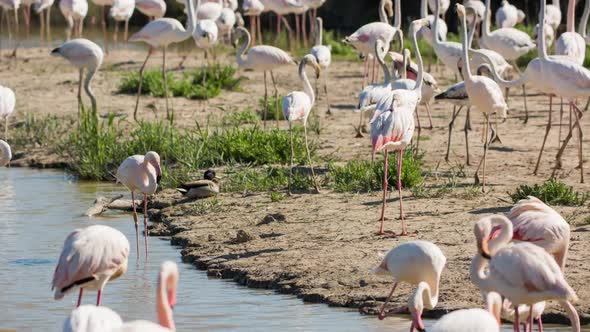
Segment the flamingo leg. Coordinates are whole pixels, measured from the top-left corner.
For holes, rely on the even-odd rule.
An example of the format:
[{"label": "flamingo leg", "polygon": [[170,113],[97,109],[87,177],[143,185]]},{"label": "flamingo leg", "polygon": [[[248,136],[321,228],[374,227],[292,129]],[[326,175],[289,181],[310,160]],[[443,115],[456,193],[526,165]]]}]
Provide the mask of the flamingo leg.
[{"label": "flamingo leg", "polygon": [[134,196],[134,192],[131,193],[132,198],[133,214],[134,223],[136,236],[136,240],[137,256],[139,260],[139,248],[138,229],[138,217],[136,209],[136,205]]},{"label": "flamingo leg", "polygon": [[[302,27],[301,25],[302,31],[302,36],[304,48],[308,49],[308,39],[306,23],[306,16],[304,12],[302,15],[301,13],[302,23]],[[312,23],[313,25],[313,22]]]},{"label": "flamingo leg", "polygon": [[543,329],[543,325],[541,316],[540,315],[537,319],[537,323],[539,332],[543,332],[544,331]]},{"label": "flamingo leg", "polygon": [[[384,151],[384,166],[383,187],[383,198],[381,216],[381,223],[378,235],[383,235],[385,234],[383,230],[384,222],[384,217],[386,205],[387,192],[388,186],[388,175],[387,177],[388,169],[388,151],[386,148]],[[383,309],[385,305],[381,308]],[[395,289],[395,284],[394,287]],[[393,294],[393,289],[392,292]]]},{"label": "flamingo leg", "polygon": [[529,115],[527,103],[527,99],[526,86],[524,85],[522,86],[523,92],[523,99],[525,110],[525,117],[524,124],[526,124],[528,123]]},{"label": "flamingo leg", "polygon": [[398,284],[399,283],[395,282],[388,296],[384,302],[381,308],[378,316],[380,320],[384,319],[385,317],[384,311],[385,309],[386,304],[388,303],[394,292]]},{"label": "flamingo leg", "polygon": [[448,133],[447,150],[445,156],[445,161],[448,162],[449,160],[450,149],[451,145],[452,135],[452,130],[454,126],[454,123],[463,106],[460,106],[458,110],[456,110],[456,106],[453,106],[452,117],[450,122],[448,126]]},{"label": "flamingo leg", "polygon": [[332,115],[331,109],[330,106],[330,102],[328,90],[328,84],[327,71],[324,76],[324,88],[326,96],[327,110],[326,114],[331,115]]},{"label": "flamingo leg", "polygon": [[79,71],[79,77],[78,92],[77,96],[78,106],[78,117],[80,120],[81,116],[81,111],[83,107],[82,96],[82,92],[81,94],[82,89],[83,73],[83,69],[82,67]]},{"label": "flamingo leg", "polygon": [[82,302],[83,288],[80,288],[79,293],[78,299],[77,302],[77,306],[75,307],[79,307],[80,306]]},{"label": "flamingo leg", "polygon": [[50,19],[51,15],[50,14],[51,10],[51,6],[47,8],[46,15],[46,26],[47,40],[50,44],[52,40],[51,37],[51,30]]},{"label": "flamingo leg", "polygon": [[148,252],[148,239],[147,220],[147,194],[144,193],[143,195],[143,199],[144,221],[143,219],[144,227],[144,234],[145,248],[145,252],[146,258],[147,260]]},{"label": "flamingo leg", "polygon": [[488,138],[489,116],[486,114],[484,114],[485,121],[484,122],[484,154],[482,159],[481,159],[475,174],[475,183],[478,184],[480,183],[478,175],[479,170],[483,164],[482,183],[482,192],[486,193],[485,192],[485,177],[486,161],[488,145]]},{"label": "flamingo leg", "polygon": [[466,112],[466,116],[464,128],[465,141],[466,151],[466,165],[469,166],[471,165],[470,162],[469,146],[468,133],[471,128],[470,127],[470,107],[468,107]]},{"label": "flamingo leg", "polygon": [[307,132],[307,125],[308,124],[304,123],[304,135],[306,150],[307,158],[311,171],[312,180],[314,184],[314,188],[319,195],[321,189],[317,181],[314,170],[312,162],[310,156],[310,152],[308,143]]},{"label": "flamingo leg", "polygon": [[[580,183],[584,183],[584,167],[583,162],[584,164],[583,157],[583,134],[581,126],[579,124],[581,113],[582,112],[577,109],[576,108],[573,112],[576,119],[576,123],[578,123],[578,138],[579,148],[578,155],[579,159],[580,177]],[[580,112],[580,114],[577,113]]]},{"label": "flamingo leg", "polygon": [[137,95],[136,103],[133,116],[135,121],[137,122],[137,114],[139,102],[140,99],[143,80],[143,74],[144,70],[149,58],[153,52],[153,48],[151,46],[146,57],[139,71],[139,83]]},{"label": "flamingo leg", "polygon": [[100,305],[102,298],[102,289],[99,289],[97,293],[97,301],[96,306],[100,306]]},{"label": "flamingo leg", "polygon": [[115,21],[114,28],[113,41],[116,46],[118,39],[118,31],[119,25],[117,21]]},{"label": "flamingo leg", "polygon": [[291,151],[290,160],[290,170],[289,174],[288,191],[288,196],[292,195],[291,187],[293,174],[293,162],[294,156],[293,137],[292,124],[290,120],[289,122],[290,144]]},{"label": "flamingo leg", "polygon": [[363,111],[359,112],[359,125],[357,129],[357,133],[355,137],[357,138],[361,138],[365,136],[362,135],[362,127],[363,115]]},{"label": "flamingo leg", "polygon": [[268,109],[268,97],[267,78],[267,73],[268,72],[264,71],[264,88],[265,86],[264,93],[264,104],[263,109],[264,107],[263,114],[263,129],[266,130],[266,126]]},{"label": "flamingo leg", "polygon": [[256,19],[257,21],[257,31],[258,29],[259,40],[260,44],[263,44],[263,38],[261,30],[261,19],[259,15],[258,15]]},{"label": "flamingo leg", "polygon": [[174,119],[174,115],[170,113],[169,103],[168,92],[167,80],[166,67],[166,48],[164,45],[163,52],[163,53],[162,74],[164,86],[165,98],[166,109],[167,119],[171,122],[169,123],[173,123]]},{"label": "flamingo leg", "polygon": [[274,90],[275,108],[275,118],[277,130],[279,127],[279,120],[280,116],[279,111],[278,89],[277,88],[276,83],[273,72],[271,69],[270,74],[273,85]]},{"label": "flamingo leg", "polygon": [[540,151],[538,157],[537,161],[533,174],[537,175],[544,148],[548,136],[551,128],[552,122],[552,96],[549,97],[550,102],[550,106],[548,118],[548,122],[546,127],[545,134]]},{"label": "flamingo leg", "polygon": [[128,30],[129,20],[127,20],[125,21],[124,34],[124,42],[127,42],[128,40]]},{"label": "flamingo leg", "polygon": [[590,105],[590,96],[587,100],[587,102],[584,108],[584,111],[587,111],[589,109]]},{"label": "flamingo leg", "polygon": [[[574,112],[576,117],[576,121],[570,129],[561,147],[556,156],[556,163],[552,173],[551,177],[554,178],[558,169],[560,169],[562,164],[561,159],[564,152],[569,142],[573,135],[573,130],[577,125],[579,128],[579,122],[583,114],[577,107],[573,102],[570,102],[570,109],[574,108]],[[580,137],[582,134],[580,130]],[[579,156],[581,159],[581,152]],[[582,174],[582,181],[583,179],[583,173]],[[583,171],[583,167],[582,170]]]},{"label": "flamingo leg", "polygon": [[300,20],[299,16],[300,15],[294,14],[295,18],[295,22],[296,38],[296,47],[299,47],[300,44],[301,32]]},{"label": "flamingo leg", "polygon": [[254,16],[250,16],[249,18],[250,22],[250,33],[252,37],[252,46],[255,46],[256,44],[256,19]]},{"label": "flamingo leg", "polygon": [[277,15],[277,31],[275,41],[275,43],[279,43],[278,42],[280,38],[281,23],[282,19],[282,15]]},{"label": "flamingo leg", "polygon": [[520,328],[519,317],[518,305],[515,304],[514,307],[515,307],[514,320],[513,329],[514,327],[514,332],[520,332]]},{"label": "flamingo leg", "polygon": [[43,44],[44,38],[44,16],[42,12],[39,16],[40,24],[40,40],[41,44]]},{"label": "flamingo leg", "polygon": [[108,55],[108,49],[107,30],[106,24],[105,9],[105,5],[101,6],[101,26],[102,26],[104,45],[105,51]]},{"label": "flamingo leg", "polygon": [[558,150],[561,144],[562,125],[563,115],[563,104],[564,103],[560,102],[560,108],[559,123],[558,140]]},{"label": "flamingo leg", "polygon": [[431,117],[430,105],[427,103],[426,102],[425,106],[427,113],[427,115],[429,119],[429,127],[426,129],[433,129],[432,116]]},{"label": "flamingo leg", "polygon": [[400,205],[400,215],[402,227],[402,231],[401,235],[407,235],[407,233],[404,218],[403,202],[402,197],[402,186],[401,179],[402,175],[401,173],[402,169],[403,153],[403,149],[398,150],[398,163],[397,174],[398,180],[397,182],[398,190]]},{"label": "flamingo leg", "polygon": [[369,63],[368,54],[364,59],[364,68],[363,77],[363,81],[361,89],[365,89],[364,88],[368,83],[368,74],[369,76],[368,69],[368,65],[369,67],[368,61]]},{"label": "flamingo leg", "polygon": [[8,141],[8,116],[5,116],[5,120],[4,133],[4,140],[7,141]]}]

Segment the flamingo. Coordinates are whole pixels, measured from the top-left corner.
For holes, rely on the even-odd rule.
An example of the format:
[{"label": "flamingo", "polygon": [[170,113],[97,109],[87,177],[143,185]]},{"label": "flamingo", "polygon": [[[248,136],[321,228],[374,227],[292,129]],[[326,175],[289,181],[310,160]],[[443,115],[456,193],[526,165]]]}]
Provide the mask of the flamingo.
[{"label": "flamingo", "polygon": [[[315,57],[323,72],[324,80],[324,91],[326,95],[327,110],[327,114],[331,114],[329,97],[328,88],[328,81],[327,72],[331,64],[331,45],[323,45],[322,41],[323,37],[323,21],[321,17],[316,17],[316,29],[314,30],[316,33],[316,37],[315,46],[311,49],[310,53]],[[317,79],[316,81],[316,92],[317,90]]]},{"label": "flamingo", "polygon": [[421,19],[412,22],[410,29],[413,39],[413,43],[417,58],[419,70],[415,87],[410,90],[400,89],[394,90],[379,101],[374,115],[370,123],[371,129],[372,153],[374,158],[375,153],[384,150],[383,201],[381,215],[381,223],[378,235],[384,235],[383,229],[385,208],[386,204],[387,188],[388,153],[390,149],[398,152],[398,162],[397,169],[398,183],[397,183],[400,205],[400,215],[402,226],[402,236],[407,234],[404,220],[403,205],[401,189],[401,175],[403,150],[411,141],[414,131],[414,113],[422,95],[423,77],[424,72],[422,59],[417,42],[417,33],[420,28],[428,24],[427,19]]},{"label": "flamingo", "polygon": [[[193,38],[198,47],[203,49],[208,60],[209,59],[208,54],[209,49],[213,48],[217,44],[219,31],[216,22],[219,18],[219,15],[216,19],[202,18],[197,15],[195,22],[196,25],[193,34]],[[200,0],[196,0],[197,6],[196,11],[202,6]],[[202,5],[210,4],[214,4],[216,3],[207,2]]]},{"label": "flamingo", "polygon": [[103,46],[106,52],[108,53],[108,48],[107,31],[106,18],[105,7],[108,6],[112,6],[114,2],[114,0],[92,0],[92,1],[96,6],[100,6],[101,8],[101,24],[103,35],[103,40],[104,44]]},{"label": "flamingo", "polygon": [[501,28],[511,28],[515,26],[524,20],[524,13],[520,10],[521,15],[519,15],[519,11],[514,5],[510,4],[508,0],[502,0],[501,7],[497,9],[495,16],[495,21],[497,26]]},{"label": "flamingo", "polygon": [[160,157],[157,152],[149,151],[144,156],[140,155],[134,155],[127,158],[122,162],[117,171],[116,177],[117,181],[123,184],[131,192],[133,208],[133,216],[136,234],[136,244],[138,257],[139,259],[138,218],[136,210],[136,205],[134,196],[135,192],[139,192],[143,193],[144,231],[145,249],[146,259],[148,252],[147,215],[147,195],[153,195],[156,191],[161,178],[162,173],[160,165]]},{"label": "flamingo", "polygon": [[495,113],[501,114],[506,119],[507,106],[500,88],[496,82],[489,78],[482,76],[472,75],[470,68],[466,20],[465,18],[466,14],[464,6],[457,4],[456,9],[462,24],[463,32],[462,31],[463,39],[462,41],[463,53],[462,57],[464,65],[462,69],[462,73],[465,80],[465,87],[469,97],[469,103],[485,115],[485,129],[484,154],[475,173],[475,182],[479,183],[478,172],[483,163],[483,176],[482,191],[485,192],[485,177],[486,159],[488,144],[487,134],[489,123],[489,115]]},{"label": "flamingo", "polygon": [[310,156],[307,134],[307,120],[315,101],[315,97],[313,89],[305,71],[306,64],[315,69],[316,79],[318,79],[321,71],[321,68],[316,59],[313,55],[309,54],[304,57],[299,65],[299,77],[303,84],[304,91],[296,91],[292,92],[283,98],[282,105],[282,109],[284,117],[289,123],[290,138],[291,146],[290,171],[288,187],[288,193],[291,195],[292,174],[294,153],[293,146],[292,122],[300,120],[303,122],[305,143],[307,158],[311,171],[311,175],[316,192],[320,194],[320,188],[317,182]]},{"label": "flamingo", "polygon": [[[428,15],[428,5],[427,0],[421,0],[420,14],[420,18],[427,18],[429,22],[429,26],[434,26],[434,19],[435,19],[434,15]],[[432,33],[428,27],[424,27],[419,31],[418,35],[420,38],[424,38],[428,44],[432,45],[433,38]],[[439,23],[438,30],[439,36],[442,41],[446,41],[447,36],[448,28],[445,21],[442,19]]]},{"label": "flamingo", "polygon": [[168,103],[168,93],[166,69],[166,48],[171,44],[181,42],[192,36],[195,29],[195,14],[192,0],[186,0],[188,9],[187,22],[186,30],[178,20],[170,18],[161,18],[151,21],[140,30],[129,38],[129,42],[146,42],[150,47],[148,53],[139,71],[139,84],[134,114],[134,118],[137,122],[137,113],[143,79],[143,72],[149,58],[156,48],[163,48],[163,53],[162,74],[164,83],[165,95],[167,118],[172,121]]},{"label": "flamingo", "polygon": [[15,109],[15,105],[16,101],[15,94],[13,90],[7,87],[0,86],[0,118],[4,118],[4,140],[8,140],[8,118],[11,116]]},{"label": "flamingo", "polygon": [[198,20],[210,20],[214,22],[218,19],[221,14],[223,7],[223,0],[218,0],[214,2],[205,1],[201,6],[197,5],[196,10],[196,16]]},{"label": "flamingo", "polygon": [[[577,296],[565,279],[563,274],[556,262],[544,249],[531,243],[525,242],[509,245],[513,232],[512,223],[506,217],[499,215],[494,215],[482,219],[477,222],[474,228],[478,251],[471,262],[470,271],[471,280],[484,292],[497,292],[505,297],[514,304],[515,309],[514,318],[514,327],[516,332],[519,327],[519,317],[518,306],[522,304],[529,305],[533,313],[533,303],[549,300],[558,300],[569,315],[573,331],[580,331],[579,317],[571,302],[577,300]],[[501,230],[498,237],[490,241],[488,239],[493,226],[500,226]],[[529,315],[529,326],[532,326],[533,315]]]},{"label": "flamingo", "polygon": [[486,5],[480,0],[464,0],[463,3],[466,9],[471,9],[472,11],[467,10],[467,23],[471,25],[474,19],[477,24],[481,23],[484,18]]},{"label": "flamingo", "polygon": [[578,32],[585,40],[586,44],[590,45],[590,34],[587,33],[587,30],[588,20],[590,16],[590,1],[586,0],[585,2],[583,14],[580,20],[578,28]]},{"label": "flamingo", "polygon": [[453,111],[451,120],[448,126],[449,130],[447,144],[447,151],[445,155],[445,161],[449,161],[450,148],[451,144],[452,132],[456,118],[460,113],[463,107],[467,107],[466,121],[465,122],[464,129],[466,148],[466,165],[470,165],[469,147],[468,140],[468,131],[470,130],[469,119],[471,105],[469,101],[469,97],[466,90],[464,80],[451,86],[439,94],[435,96],[435,100],[444,100],[453,103]]},{"label": "flamingo", "polygon": [[575,12],[576,0],[569,0],[567,15],[567,31],[561,34],[556,43],[555,52],[556,55],[562,55],[567,56],[580,65],[584,64],[586,48],[586,44],[583,36],[575,31]]},{"label": "flamingo", "polygon": [[303,41],[303,47],[306,48],[308,47],[307,35],[307,31],[305,27],[306,23],[305,20],[307,12],[309,8],[304,1],[298,0],[296,5],[289,6],[290,12],[295,16],[296,44],[298,48],[302,39]]},{"label": "flamingo", "polygon": [[[251,37],[248,31],[242,27],[236,27],[232,34],[232,42],[236,48],[238,42],[241,37],[245,37],[245,40],[239,48],[236,55],[236,61],[239,69],[250,69],[264,72],[264,83],[265,87],[264,100],[264,122],[266,123],[268,107],[267,72],[270,72],[275,93],[275,100],[277,99],[278,93],[273,73],[274,70],[284,66],[293,65],[298,65],[291,56],[284,51],[276,47],[264,45],[258,45],[250,48]],[[276,114],[277,124],[278,127],[278,114]]]},{"label": "flamingo", "polygon": [[135,8],[143,14],[147,16],[152,20],[158,19],[164,17],[167,7],[165,0],[135,0]]},{"label": "flamingo", "polygon": [[6,16],[7,21],[7,25],[9,32],[9,38],[11,38],[10,21],[8,12],[13,12],[14,16],[15,27],[15,31],[18,35],[19,28],[18,13],[18,8],[19,10],[21,4],[21,0],[0,0],[0,8],[1,6],[3,12],[2,15]]},{"label": "flamingo", "polygon": [[172,309],[176,304],[176,297],[179,274],[178,268],[176,264],[170,261],[166,261],[161,265],[158,278],[158,283],[156,293],[156,301],[158,318],[159,324],[148,321],[142,320],[127,322],[119,327],[112,330],[109,332],[158,332],[175,331],[175,326]]},{"label": "flamingo", "polygon": [[81,38],[83,29],[83,21],[87,14],[88,10],[88,2],[85,0],[60,0],[59,5],[60,10],[62,14],[66,20],[68,27],[66,31],[66,39],[70,40],[72,34],[76,37]]},{"label": "flamingo", "polygon": [[30,30],[30,22],[31,6],[35,4],[38,0],[21,0],[21,4],[20,8],[22,9],[22,12],[25,23],[27,35],[28,37]]},{"label": "flamingo", "polygon": [[[502,302],[501,297],[500,300],[502,304],[501,313],[501,318],[514,323],[516,310],[512,304],[508,299],[504,298]],[[533,304],[532,308],[533,310],[532,315],[532,319],[537,321],[538,327],[540,332],[543,332],[543,325],[541,317],[546,305],[546,301],[542,301]],[[522,304],[518,306],[518,311],[519,321],[523,321],[524,329],[526,332],[529,328],[528,324],[530,319],[531,312],[530,311],[530,306],[524,305]],[[487,294],[495,294],[499,297],[501,296],[495,292],[491,292]]]},{"label": "flamingo", "polygon": [[428,309],[434,309],[438,302],[440,277],[447,260],[445,256],[438,246],[430,242],[422,240],[414,240],[399,245],[389,251],[378,266],[371,271],[378,275],[389,275],[393,277],[393,286],[388,296],[381,307],[379,315],[379,319],[383,320],[386,316],[407,310],[404,307],[392,310],[385,314],[385,307],[399,283],[404,282],[416,287],[410,296],[408,301],[408,305],[412,318],[412,329],[416,328],[420,331],[425,331],[421,320],[422,310],[425,304]]},{"label": "flamingo", "polygon": [[[317,21],[317,10],[321,7],[323,6],[326,1],[327,0],[303,0],[304,4],[309,8],[308,12],[310,25],[310,36],[311,36],[315,33],[317,33],[316,30],[317,27],[312,23]],[[305,16],[304,18],[304,25],[305,23]]]},{"label": "flamingo", "polygon": [[222,9],[220,16],[216,22],[218,30],[219,30],[219,34],[225,37],[225,40],[229,40],[231,37],[231,32],[233,28],[236,23],[236,14],[231,8],[227,8],[227,7]]},{"label": "flamingo", "polygon": [[[428,332],[496,332],[500,332],[499,316],[498,317],[486,310],[477,308],[475,309],[465,309],[454,311],[445,315],[436,322],[433,326],[428,329]],[[420,321],[420,325],[412,324],[419,327],[416,329],[425,331],[423,323]]]},{"label": "flamingo", "polygon": [[75,67],[79,70],[78,101],[78,113],[83,108],[81,91],[82,87],[83,72],[86,68],[87,73],[84,82],[84,89],[86,93],[91,100],[93,114],[97,115],[97,104],[96,99],[90,85],[93,78],[103,61],[104,54],[100,46],[89,40],[81,38],[79,39],[74,39],[66,42],[51,51],[51,55],[56,56],[60,56],[66,59]]},{"label": "flamingo", "polygon": [[100,225],[94,225],[81,229],[77,229],[67,236],[53,276],[52,287],[54,291],[54,299],[58,300],[79,288],[78,307],[81,305],[83,290],[98,290],[96,306],[100,305],[103,290],[107,282],[116,279],[126,272],[129,252],[129,241],[121,232],[108,226]]},{"label": "flamingo", "polygon": [[90,332],[109,331],[122,325],[123,322],[120,316],[115,312],[109,308],[102,306],[86,305],[82,305],[71,312],[71,313],[65,320],[63,328],[63,332]]},{"label": "flamingo", "polygon": [[229,8],[234,12],[238,10],[239,4],[238,5],[238,0],[226,0],[226,3],[224,4],[225,8]]},{"label": "flamingo", "polygon": [[109,12],[110,16],[115,20],[115,30],[113,39],[116,44],[118,36],[118,22],[121,21],[125,22],[124,35],[124,41],[127,41],[128,31],[128,26],[129,20],[133,14],[135,7],[135,0],[114,0]]},{"label": "flamingo", "polygon": [[264,6],[260,0],[244,0],[242,7],[245,16],[250,16],[250,33],[252,37],[252,44],[255,45],[258,38],[260,43],[263,43],[263,39],[261,31],[260,15],[264,10]]},{"label": "flamingo", "polygon": [[12,159],[12,155],[10,146],[6,141],[2,140],[0,140],[0,167],[5,167],[3,166],[9,165],[10,160]]},{"label": "flamingo", "polygon": [[560,4],[560,0],[552,0],[552,4],[546,6],[546,24],[548,24],[552,27],[553,31],[557,31],[558,28],[561,23],[562,16],[561,11]]},{"label": "flamingo", "polygon": [[[440,15],[443,20],[449,7],[450,7],[450,0],[438,0],[439,4],[440,8]],[[436,2],[437,0],[428,0],[428,5],[431,11],[435,12]]]},{"label": "flamingo", "polygon": [[[461,44],[456,42],[447,41],[443,41],[438,34],[432,34],[432,46],[437,57],[446,67],[450,69],[456,74],[458,73],[457,68],[457,62],[461,56]],[[439,26],[443,20],[439,17],[440,13],[440,9],[438,5],[439,1],[436,1],[435,10],[433,30],[439,31]]]},{"label": "flamingo", "polygon": [[55,0],[40,0],[33,5],[35,13],[39,15],[40,23],[40,38],[42,42],[44,37],[44,31],[47,37],[47,41],[50,41],[51,36],[50,27],[51,8]]},{"label": "flamingo", "polygon": [[[547,48],[551,47],[554,41],[555,37],[555,33],[553,29],[549,24],[545,23],[544,25],[545,29],[545,40]],[[539,26],[539,24],[536,24],[534,28],[533,29],[533,38],[537,41],[540,34]]]}]

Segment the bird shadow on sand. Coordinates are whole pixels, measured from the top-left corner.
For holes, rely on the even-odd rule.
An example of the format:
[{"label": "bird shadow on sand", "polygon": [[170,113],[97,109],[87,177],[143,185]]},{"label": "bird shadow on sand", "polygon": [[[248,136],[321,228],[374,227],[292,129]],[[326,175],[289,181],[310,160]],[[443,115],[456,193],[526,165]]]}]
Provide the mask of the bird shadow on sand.
[{"label": "bird shadow on sand", "polygon": [[229,260],[235,260],[244,258],[248,258],[256,256],[263,254],[271,253],[275,253],[284,251],[284,249],[278,248],[272,248],[270,249],[266,249],[254,251],[249,251],[238,253],[222,255],[214,257],[211,259],[214,260],[222,259]]},{"label": "bird shadow on sand", "polygon": [[478,215],[483,214],[492,214],[505,213],[509,212],[512,207],[513,206],[503,206],[501,207],[494,207],[478,209],[470,211],[468,213]]}]

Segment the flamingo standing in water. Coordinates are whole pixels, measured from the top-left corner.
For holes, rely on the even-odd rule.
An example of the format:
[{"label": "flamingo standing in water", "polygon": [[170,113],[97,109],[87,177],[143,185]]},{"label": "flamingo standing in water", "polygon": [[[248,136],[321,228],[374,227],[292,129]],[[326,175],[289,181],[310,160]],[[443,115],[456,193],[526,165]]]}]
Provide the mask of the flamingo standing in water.
[{"label": "flamingo standing in water", "polygon": [[408,301],[408,305],[412,318],[412,329],[417,327],[420,331],[424,330],[421,319],[422,311],[425,304],[430,310],[436,306],[438,301],[440,277],[446,263],[446,258],[438,246],[430,242],[421,240],[416,240],[401,244],[390,250],[379,265],[373,269],[373,273],[380,275],[389,275],[393,277],[393,286],[391,291],[380,309],[379,319],[384,319],[386,316],[404,311],[407,308],[394,309],[385,314],[385,307],[400,282],[405,282],[417,287],[412,293]]},{"label": "flamingo standing in water", "polygon": [[82,305],[71,312],[71,313],[66,319],[64,323],[63,332],[88,332],[111,331],[112,329],[120,327],[123,323],[121,317],[111,309],[103,306],[87,305]]},{"label": "flamingo standing in water", "polygon": [[[311,49],[310,53],[315,57],[318,63],[322,69],[324,78],[324,91],[326,95],[327,110],[327,114],[331,114],[329,97],[328,88],[328,78],[327,72],[331,64],[331,45],[323,45],[322,41],[323,35],[323,21],[321,17],[316,17],[316,37],[315,46]],[[316,94],[318,90],[317,85],[317,79],[316,82]]]},{"label": "flamingo standing in water", "polygon": [[55,0],[40,0],[33,5],[35,13],[39,15],[40,25],[40,38],[42,42],[44,38],[44,33],[46,33],[47,39],[45,40],[50,41],[51,35],[50,26],[51,8]]},{"label": "flamingo standing in water", "polygon": [[106,14],[105,10],[106,6],[112,6],[114,2],[114,0],[92,0],[92,1],[96,6],[100,6],[101,8],[101,24],[103,35],[103,40],[104,44],[103,46],[106,52],[108,53],[108,46],[107,33]]},{"label": "flamingo standing in water", "polygon": [[0,140],[0,167],[5,167],[3,166],[9,165],[10,160],[12,159],[12,155],[10,146],[6,141],[2,140]]},{"label": "flamingo standing in water", "polygon": [[256,44],[258,39],[258,43],[263,43],[263,39],[261,29],[260,15],[264,11],[265,7],[260,0],[244,0],[242,7],[245,16],[250,16],[250,32],[252,39],[252,45]]},{"label": "flamingo standing in water", "polygon": [[13,90],[7,87],[0,86],[0,118],[4,118],[4,140],[8,140],[8,119],[12,114],[14,112],[16,100],[15,95]]},{"label": "flamingo standing in water", "polygon": [[98,290],[96,306],[100,305],[103,289],[108,281],[114,280],[126,272],[129,253],[129,241],[119,230],[103,225],[94,225],[82,229],[78,229],[68,235],[66,239],[53,276],[52,287],[54,291],[54,298],[58,300],[79,288],[79,294],[77,306],[80,306],[84,289],[89,290]]},{"label": "flamingo standing in water", "polygon": [[133,14],[135,7],[135,0],[114,0],[109,12],[109,14],[115,21],[115,29],[113,37],[113,41],[117,44],[118,34],[118,30],[119,22],[122,21],[124,22],[124,35],[123,39],[126,43],[128,34],[128,24],[130,19]]},{"label": "flamingo standing in water", "polygon": [[83,75],[85,68],[87,72],[84,82],[84,89],[91,101],[93,114],[97,115],[97,104],[96,99],[90,85],[91,81],[102,63],[104,54],[100,46],[89,40],[80,38],[81,39],[74,39],[66,42],[51,51],[51,55],[56,56],[60,56],[66,59],[75,67],[79,70],[78,101],[78,109],[79,115],[83,105],[81,92]]},{"label": "flamingo standing in water", "polygon": [[388,182],[387,178],[388,168],[388,154],[389,150],[398,150],[398,159],[397,172],[398,180],[397,184],[400,204],[400,217],[402,225],[402,230],[401,235],[407,235],[404,219],[403,206],[401,187],[401,175],[403,154],[403,150],[410,142],[413,136],[415,126],[414,123],[414,112],[421,99],[422,93],[424,67],[418,46],[416,34],[420,28],[428,24],[428,19],[421,19],[412,22],[410,29],[417,58],[419,70],[414,89],[400,89],[394,90],[379,101],[375,113],[371,122],[371,136],[373,157],[377,151],[384,150],[383,201],[381,215],[381,223],[378,235],[384,235],[383,228],[384,222]]},{"label": "flamingo standing in water", "polygon": [[83,29],[83,21],[87,14],[88,10],[88,2],[85,0],[60,0],[59,5],[60,10],[66,21],[68,25],[66,32],[66,39],[70,40],[71,36],[81,38]]},{"label": "flamingo standing in water", "polygon": [[[514,329],[518,332],[519,324],[519,315],[518,306],[522,304],[530,306],[530,312],[533,312],[533,304],[548,300],[558,300],[568,314],[574,331],[580,331],[580,324],[579,317],[571,302],[577,300],[575,292],[569,285],[554,258],[542,248],[531,243],[525,242],[509,245],[513,234],[513,225],[505,216],[495,215],[481,219],[477,222],[474,228],[478,251],[473,258],[470,268],[471,281],[484,292],[497,292],[505,297],[514,304],[515,309],[514,318]],[[501,230],[498,236],[490,242],[489,238],[493,226],[500,226]],[[533,315],[529,315],[529,327],[532,326]]]},{"label": "flamingo standing in water", "polygon": [[305,71],[306,66],[309,65],[313,67],[316,75],[316,79],[318,79],[321,71],[321,68],[316,59],[313,55],[309,54],[304,57],[299,65],[299,77],[303,84],[304,91],[296,91],[292,92],[283,98],[282,107],[283,114],[285,118],[289,123],[290,138],[291,146],[290,171],[288,190],[289,195],[291,195],[291,187],[294,152],[293,147],[293,143],[292,122],[300,120],[303,122],[307,159],[311,170],[311,174],[315,189],[319,194],[320,190],[314,171],[310,156],[307,134],[307,119],[315,103],[315,94],[310,82]]},{"label": "flamingo standing in water", "polygon": [[149,17],[151,21],[164,17],[167,7],[165,0],[135,0],[135,8],[145,15]]},{"label": "flamingo standing in water", "polygon": [[151,21],[138,32],[131,36],[129,42],[146,42],[150,47],[148,53],[139,71],[139,83],[137,97],[134,112],[134,118],[137,122],[137,113],[141,92],[143,77],[143,72],[149,58],[156,48],[163,48],[163,54],[162,72],[165,92],[167,119],[172,120],[168,103],[168,93],[166,69],[166,48],[171,44],[181,42],[192,36],[195,29],[195,14],[192,0],[185,0],[188,9],[186,30],[178,20],[170,18],[161,18]]},{"label": "flamingo standing in water", "polygon": [[117,181],[123,184],[127,189],[131,191],[133,208],[133,216],[136,234],[136,243],[138,258],[139,258],[138,219],[136,209],[136,205],[134,196],[135,192],[141,192],[143,195],[144,228],[145,246],[145,253],[147,258],[148,250],[147,217],[147,195],[153,195],[156,191],[162,175],[160,164],[160,157],[156,152],[150,151],[145,156],[139,155],[134,155],[127,158],[122,162],[117,171],[116,177]]}]

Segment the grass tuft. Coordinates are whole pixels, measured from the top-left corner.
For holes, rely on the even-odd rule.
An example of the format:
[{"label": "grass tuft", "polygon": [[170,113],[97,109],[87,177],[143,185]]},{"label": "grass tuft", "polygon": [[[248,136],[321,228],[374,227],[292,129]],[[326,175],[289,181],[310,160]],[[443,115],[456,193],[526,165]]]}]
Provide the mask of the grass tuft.
[{"label": "grass tuft", "polygon": [[515,203],[522,199],[525,199],[529,196],[535,196],[547,204],[552,205],[579,206],[583,205],[589,198],[589,193],[582,193],[575,191],[573,187],[566,184],[560,181],[554,180],[548,180],[541,184],[536,184],[532,186],[526,185],[520,185],[514,193],[508,193],[514,203]]},{"label": "grass tuft", "polygon": [[[228,181],[224,185],[223,190],[226,192],[273,192],[286,189],[288,185],[289,172],[288,168],[267,167],[262,169],[249,168],[238,170],[228,175]],[[304,169],[294,168],[292,190],[309,190],[312,186],[312,182],[309,174]]]}]

